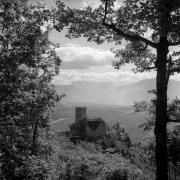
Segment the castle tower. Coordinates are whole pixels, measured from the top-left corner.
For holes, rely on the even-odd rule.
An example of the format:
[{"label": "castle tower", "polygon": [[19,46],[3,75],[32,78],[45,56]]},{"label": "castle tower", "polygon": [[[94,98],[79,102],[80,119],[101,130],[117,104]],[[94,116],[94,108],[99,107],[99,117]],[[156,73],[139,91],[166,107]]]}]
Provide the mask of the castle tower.
[{"label": "castle tower", "polygon": [[76,107],[75,110],[75,122],[77,122],[85,118],[86,118],[86,107]]}]

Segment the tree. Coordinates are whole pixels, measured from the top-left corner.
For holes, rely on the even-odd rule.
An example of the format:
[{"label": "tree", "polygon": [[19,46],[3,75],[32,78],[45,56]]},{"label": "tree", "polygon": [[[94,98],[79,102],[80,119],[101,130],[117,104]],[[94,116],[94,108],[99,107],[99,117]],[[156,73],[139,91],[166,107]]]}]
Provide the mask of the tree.
[{"label": "tree", "polygon": [[[57,46],[51,43],[48,39],[48,37],[51,27],[48,23],[51,19],[51,13],[49,10],[42,6],[29,5],[26,0],[0,0],[0,103],[0,160],[2,171],[2,178],[6,180],[25,179],[44,179],[47,174],[49,157],[52,151],[52,148],[50,142],[51,135],[49,131],[50,119],[49,117],[50,109],[60,98],[56,93],[50,82],[54,76],[58,74],[61,61],[56,54],[55,49]],[[42,27],[46,27],[44,31]]]},{"label": "tree", "polygon": [[[175,177],[178,168],[178,164],[180,161],[179,151],[180,141],[180,136],[179,138],[180,130],[180,126],[176,123],[180,123],[180,109],[179,104],[180,106],[180,101],[177,97],[172,100],[168,101],[167,110],[168,122],[172,122],[171,123],[168,128],[167,138],[168,138],[167,144],[168,150],[169,177],[171,178],[172,174],[171,173],[173,168],[173,173]],[[137,112],[146,111],[149,113],[150,117],[146,119],[146,122],[145,122],[138,127],[143,128],[144,131],[151,131],[154,129],[155,123],[155,116],[156,108],[155,103],[156,105],[156,98],[152,99],[150,103],[144,101],[136,102],[134,105],[136,113]],[[150,158],[151,158],[153,163],[155,161],[154,154],[153,156],[155,144],[154,143],[154,136],[153,138],[149,138],[150,142],[146,147],[149,152],[151,152]],[[151,92],[155,93],[155,90]]]},{"label": "tree", "polygon": [[82,141],[76,145],[67,138],[60,135],[57,139],[56,146],[58,146],[58,150],[54,158],[54,173],[52,178],[64,180],[71,179],[101,180],[116,179],[132,179],[137,180],[145,179],[146,175],[144,172],[135,165],[131,163],[129,159],[125,159],[120,153],[113,153],[103,152],[101,146],[96,142],[90,142]]},{"label": "tree", "polygon": [[[139,0],[125,0],[123,6],[115,7],[115,0],[101,0],[102,4],[96,9],[92,9],[92,7],[88,7],[84,9],[71,9],[67,8],[66,15],[59,14],[62,8],[62,2],[57,1],[57,10],[55,16],[56,21],[55,28],[60,31],[63,18],[65,23],[69,22],[68,31],[68,38],[76,38],[81,36],[85,37],[90,41],[94,41],[100,44],[104,42],[114,42],[118,45],[120,45],[122,39],[126,39],[128,43],[125,50],[116,50],[115,53],[120,59],[119,63],[115,63],[115,67],[119,68],[122,65],[126,63],[133,63],[138,66],[136,70],[141,72],[153,69],[157,70],[156,82],[157,96],[155,129],[154,131],[156,139],[156,166],[157,170],[156,175],[158,180],[162,179],[167,180],[168,178],[167,153],[167,133],[166,129],[167,123],[167,87],[170,75],[176,72],[179,72],[179,59],[175,55],[179,53],[169,53],[169,47],[179,45],[180,43],[179,21],[180,21],[179,11],[180,5],[178,1],[160,0],[151,0],[147,1]],[[147,32],[152,37],[146,37]],[[152,53],[150,49],[154,49]]]}]

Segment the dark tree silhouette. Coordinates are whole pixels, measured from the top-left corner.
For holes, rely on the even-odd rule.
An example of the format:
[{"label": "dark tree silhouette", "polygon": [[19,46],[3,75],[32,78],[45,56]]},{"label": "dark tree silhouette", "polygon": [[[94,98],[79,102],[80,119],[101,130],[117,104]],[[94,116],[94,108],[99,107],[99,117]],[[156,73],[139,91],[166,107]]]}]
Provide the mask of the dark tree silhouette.
[{"label": "dark tree silhouette", "polygon": [[54,51],[56,47],[48,40],[48,36],[51,29],[49,25],[45,31],[42,30],[42,26],[46,26],[51,17],[50,11],[41,6],[29,6],[26,0],[0,0],[0,115],[0,153],[1,175],[2,179],[14,180],[29,179],[45,179],[48,170],[47,166],[49,157],[52,151],[51,145],[49,139],[50,139],[49,128],[49,113],[51,108],[59,98],[50,82],[55,75],[58,74],[59,68],[61,61]]}]

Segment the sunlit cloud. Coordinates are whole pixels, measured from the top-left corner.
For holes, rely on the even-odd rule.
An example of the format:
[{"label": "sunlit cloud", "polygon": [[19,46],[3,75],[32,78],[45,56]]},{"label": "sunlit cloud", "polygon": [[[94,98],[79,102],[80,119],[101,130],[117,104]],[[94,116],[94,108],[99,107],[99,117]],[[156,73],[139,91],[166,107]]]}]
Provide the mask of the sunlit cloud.
[{"label": "sunlit cloud", "polygon": [[[68,44],[64,47],[58,48],[57,51],[58,54],[61,58],[63,62],[60,72],[58,76],[54,78],[53,83],[58,84],[72,84],[73,82],[84,81],[90,82],[113,83],[118,85],[125,85],[133,83],[145,79],[150,79],[156,77],[156,71],[141,73],[135,73],[131,71],[135,66],[131,64],[126,65],[117,70],[113,68],[112,63],[115,59],[113,53],[109,50],[96,49],[92,47],[84,47],[77,44]],[[170,78],[176,80],[180,80],[179,75],[175,75]]]},{"label": "sunlit cloud", "polygon": [[77,45],[72,46],[71,44],[70,46],[64,47],[59,48],[56,50],[58,54],[62,60],[63,61],[62,65],[62,69],[87,69],[91,67],[92,66],[111,65],[115,58],[113,54],[110,50],[103,50],[97,49],[90,47],[81,47]]},{"label": "sunlit cloud", "polygon": [[85,7],[90,6],[94,9],[99,7],[101,5],[101,1],[99,0],[87,0],[82,2],[82,7]]},{"label": "sunlit cloud", "polygon": [[[102,3],[101,4],[101,0],[85,0],[87,1],[82,1],[82,7],[85,7],[90,6],[94,9],[98,8]],[[123,0],[119,0],[114,2],[114,7],[112,8],[117,9],[123,5]]]},{"label": "sunlit cloud", "polygon": [[[99,82],[103,83],[104,82],[108,83],[113,83],[118,85],[125,85],[130,84],[136,82],[140,80],[154,78],[156,74],[152,73],[140,73],[136,74],[130,71],[117,71],[99,72],[92,72],[94,71],[88,72],[80,72],[76,70],[63,70],[59,73],[61,74],[55,78],[53,82],[56,84],[70,84],[74,82],[80,81],[95,82]],[[101,68],[103,68],[102,66]]]}]

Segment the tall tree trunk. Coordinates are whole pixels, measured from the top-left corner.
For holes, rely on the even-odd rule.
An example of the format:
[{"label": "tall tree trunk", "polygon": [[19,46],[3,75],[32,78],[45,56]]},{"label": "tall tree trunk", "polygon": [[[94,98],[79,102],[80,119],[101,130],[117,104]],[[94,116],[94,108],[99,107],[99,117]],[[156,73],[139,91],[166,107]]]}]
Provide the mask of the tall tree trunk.
[{"label": "tall tree trunk", "polygon": [[168,50],[167,38],[165,37],[160,37],[160,41],[159,46],[157,50],[157,65],[156,63],[157,69],[156,85],[157,91],[156,114],[155,128],[156,148],[155,154],[156,160],[156,180],[168,180],[168,169],[167,148],[167,132],[166,128],[167,124],[167,82],[166,74],[167,74],[166,66]]},{"label": "tall tree trunk", "polygon": [[170,3],[171,4],[169,0],[159,0],[159,28],[160,36],[157,51],[157,59],[156,64],[157,70],[156,85],[157,91],[156,112],[155,130],[156,148],[155,152],[156,164],[156,180],[168,180],[168,163],[167,142],[167,91],[168,82],[167,73],[167,58],[169,50],[168,49],[169,44],[168,43],[168,30],[170,15],[171,7]]}]

